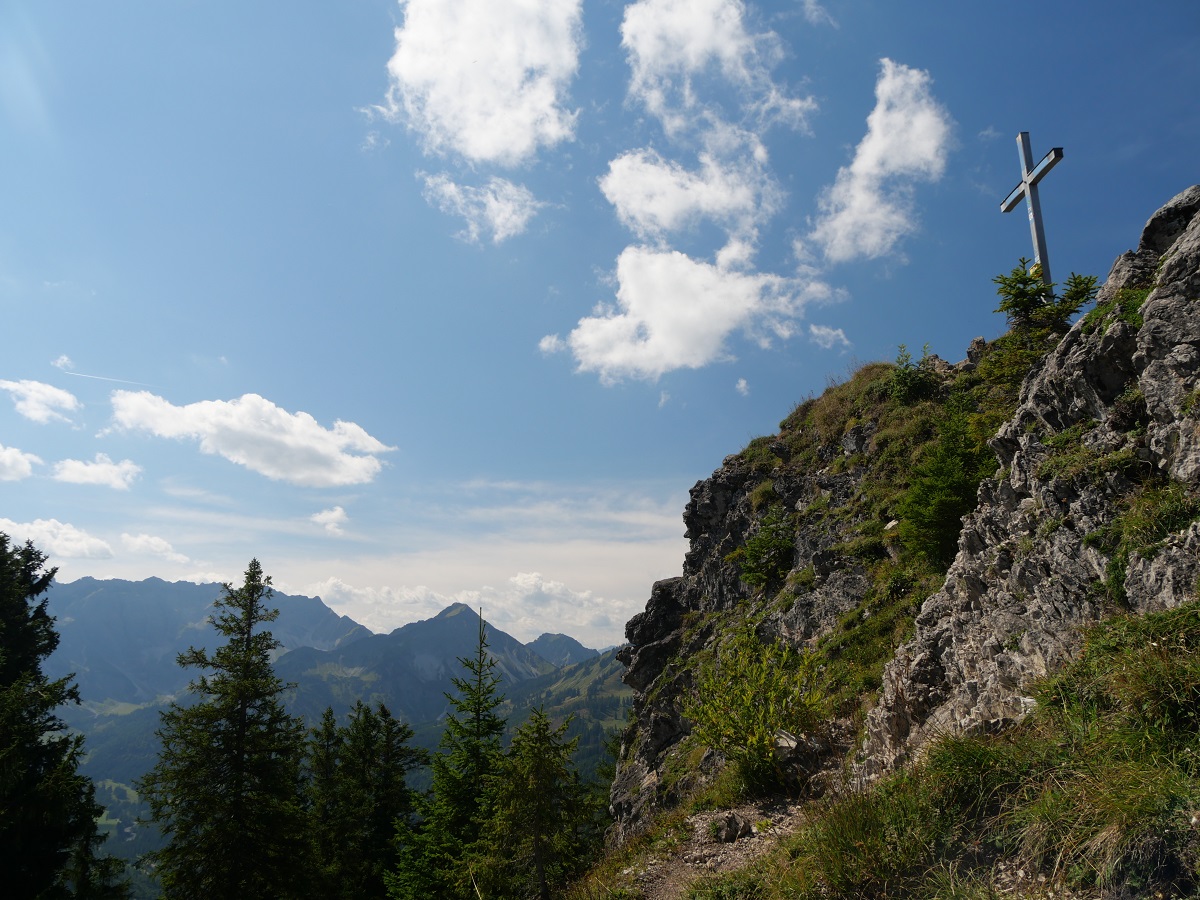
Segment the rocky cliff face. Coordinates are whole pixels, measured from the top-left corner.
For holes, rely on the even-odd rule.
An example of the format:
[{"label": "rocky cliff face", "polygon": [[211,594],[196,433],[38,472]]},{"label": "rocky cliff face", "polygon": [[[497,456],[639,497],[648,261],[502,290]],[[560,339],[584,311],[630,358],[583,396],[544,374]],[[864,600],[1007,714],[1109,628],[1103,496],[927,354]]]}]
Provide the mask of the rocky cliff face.
[{"label": "rocky cliff face", "polygon": [[[1200,185],[1177,196],[1148,221],[1138,250],[1119,257],[1092,310],[1080,320],[1024,381],[1015,413],[990,441],[1001,468],[980,486],[977,507],[965,518],[955,558],[940,590],[923,600],[914,596],[902,643],[886,667],[854,757],[854,775],[865,781],[906,762],[938,732],[1002,727],[1028,711],[1022,685],[1056,667],[1078,649],[1079,628],[1114,612],[1162,609],[1195,597],[1200,568],[1200,524],[1192,524],[1200,472],[1200,196]],[[626,681],[635,690],[634,721],[625,737],[611,801],[621,835],[636,831],[654,809],[673,803],[700,775],[695,762],[678,759],[688,727],[679,702],[693,681],[690,660],[710,648],[733,619],[753,618],[762,636],[815,646],[854,617],[868,618],[877,608],[880,566],[896,555],[892,521],[872,523],[889,504],[869,501],[897,429],[867,415],[803,419],[794,412],[777,437],[759,439],[693,488],[683,516],[691,544],[681,577],[655,584],[645,610],[627,624]],[[747,585],[737,554],[763,528],[768,509],[785,509],[796,527],[785,559],[766,589]],[[926,368],[945,380],[975,368],[983,346],[978,341],[956,368],[931,358]]]},{"label": "rocky cliff face", "polygon": [[[1000,727],[1020,717],[1032,702],[1022,695],[1022,684],[1057,667],[1078,649],[1079,629],[1117,611],[1143,613],[1195,599],[1200,563],[1200,527],[1186,510],[1173,523],[1169,509],[1172,487],[1183,497],[1200,486],[1200,185],[1177,196],[1148,221],[1138,248],[1119,257],[1097,299],[1097,310],[1080,321],[1023,386],[1019,409],[992,441],[1002,469],[980,487],[980,507],[965,520],[957,556],[940,591],[925,601],[916,620],[916,633],[886,669],[881,700],[870,715],[857,770],[866,779],[906,761],[937,733]],[[1153,530],[1141,537],[1129,533],[1133,524]]]}]

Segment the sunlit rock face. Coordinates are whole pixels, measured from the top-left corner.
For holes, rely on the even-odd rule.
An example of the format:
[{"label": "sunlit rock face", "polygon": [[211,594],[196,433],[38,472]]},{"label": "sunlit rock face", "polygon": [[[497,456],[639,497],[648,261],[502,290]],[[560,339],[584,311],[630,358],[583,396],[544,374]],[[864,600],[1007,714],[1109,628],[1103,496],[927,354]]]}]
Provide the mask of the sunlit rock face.
[{"label": "sunlit rock face", "polygon": [[[853,779],[863,784],[913,758],[937,734],[1001,728],[1020,719],[1031,707],[1027,683],[1061,665],[1079,650],[1081,628],[1117,611],[1149,612],[1194,599],[1200,568],[1200,525],[1186,524],[1144,554],[1131,553],[1113,586],[1113,548],[1103,537],[1150,485],[1200,491],[1200,192],[1199,185],[1179,194],[1149,219],[1137,249],[1118,258],[1098,296],[1095,311],[1084,315],[1025,380],[1017,410],[992,439],[999,471],[980,486],[978,508],[964,519],[957,552],[942,589],[922,602],[913,633],[885,669],[882,688],[853,757]],[[669,759],[690,728],[679,707],[693,677],[686,661],[716,644],[709,613],[736,610],[763,620],[760,628],[797,646],[817,639],[862,602],[870,582],[860,561],[837,550],[856,523],[836,516],[797,532],[790,574],[808,578],[802,597],[788,608],[744,584],[732,555],[761,525],[766,508],[754,496],[769,478],[773,501],[794,512],[822,503],[838,509],[857,493],[873,457],[872,422],[859,422],[824,448],[811,467],[756,468],[748,447],[694,487],[683,517],[690,542],[682,576],[655,584],[645,610],[628,622],[622,658],[636,701],[612,793],[617,840],[638,830],[654,811],[680,799],[712,765],[712,754],[687,765]],[[984,344],[978,340],[956,367],[934,360],[940,373],[973,370]],[[759,449],[786,464],[789,445],[778,440]]]}]

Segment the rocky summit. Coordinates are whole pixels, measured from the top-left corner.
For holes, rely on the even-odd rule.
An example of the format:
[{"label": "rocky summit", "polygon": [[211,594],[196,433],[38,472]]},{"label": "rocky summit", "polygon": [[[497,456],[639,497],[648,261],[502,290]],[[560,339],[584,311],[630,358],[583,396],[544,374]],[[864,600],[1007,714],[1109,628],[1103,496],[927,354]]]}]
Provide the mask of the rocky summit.
[{"label": "rocky summit", "polygon": [[[1021,348],[1012,342],[977,340],[957,366],[932,357],[868,365],[847,383],[799,406],[782,424],[779,434],[757,439],[693,488],[684,515],[690,545],[681,577],[655,583],[645,609],[628,623],[622,656],[635,699],[611,796],[618,840],[636,832],[720,768],[717,753],[688,741],[692,726],[684,712],[699,670],[739,623],[750,623],[761,638],[820,653],[830,693],[837,696],[831,729],[807,747],[809,771],[833,771],[844,786],[863,786],[917,758],[937,735],[999,731],[1024,718],[1035,704],[1026,687],[1078,655],[1082,629],[1116,614],[1143,614],[1195,600],[1200,572],[1200,235],[1200,185],[1178,194],[1148,220],[1137,248],[1118,257],[1092,306],[1059,333],[1026,338],[1029,364],[1017,373],[1008,398],[998,375]],[[989,426],[978,442],[988,455],[941,553],[908,520],[919,513],[913,487],[949,439],[937,418],[958,405],[926,406],[932,424],[921,427],[918,398],[928,395],[975,397],[966,429]]]}]

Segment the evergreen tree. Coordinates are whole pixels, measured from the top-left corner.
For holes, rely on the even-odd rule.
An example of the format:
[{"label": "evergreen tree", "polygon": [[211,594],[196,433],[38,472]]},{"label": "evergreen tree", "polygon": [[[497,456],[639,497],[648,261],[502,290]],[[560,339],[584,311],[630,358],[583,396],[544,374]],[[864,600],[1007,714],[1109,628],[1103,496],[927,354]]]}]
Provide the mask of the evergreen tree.
[{"label": "evergreen tree", "polygon": [[413,829],[401,825],[396,832],[401,865],[387,880],[391,896],[400,900],[424,900],[428,898],[476,897],[471,866],[461,864],[478,840],[489,815],[495,775],[502,763],[501,738],[507,721],[496,712],[505,699],[498,692],[500,677],[495,670],[495,661],[487,652],[486,628],[480,612],[477,646],[473,657],[459,659],[465,674],[452,680],[457,694],[446,694],[452,709],[448,714],[438,753],[432,758],[432,795],[420,805],[421,824]]},{"label": "evergreen tree", "polygon": [[280,645],[261,625],[273,621],[279,612],[264,605],[273,591],[257,560],[251,560],[239,589],[226,584],[215,606],[214,627],[228,641],[213,653],[193,647],[178,657],[179,664],[204,672],[190,686],[196,702],[188,707],[175,703],[162,713],[158,735],[163,745],[157,764],[139,785],[151,810],[151,821],[158,823],[168,841],[164,848],[148,855],[161,879],[166,897],[212,900],[301,897],[310,892],[308,820],[302,804],[300,769],[305,744],[302,722],[286,714],[281,699],[284,686],[274,674],[269,654]]},{"label": "evergreen tree", "polygon": [[994,279],[1001,302],[995,311],[1004,313],[1015,331],[1028,331],[1040,328],[1055,334],[1065,333],[1069,327],[1071,317],[1095,299],[1097,279],[1093,276],[1082,276],[1074,273],[1069,277],[1061,298],[1055,294],[1055,284],[1042,281],[1040,266],[1029,267],[1029,259],[1021,258],[1018,266],[1007,275],[998,275]]},{"label": "evergreen tree", "polygon": [[383,875],[395,864],[394,836],[397,822],[408,824],[415,800],[406,780],[408,772],[424,761],[424,753],[408,744],[414,734],[409,726],[393,717],[385,705],[379,704],[377,711],[359,701],[351,711],[347,726],[336,728],[332,710],[327,708],[320,726],[313,732],[309,754],[311,813],[324,887],[321,895],[332,898],[380,898],[385,896]]},{"label": "evergreen tree", "polygon": [[104,811],[95,801],[93,783],[77,771],[82,753],[83,736],[65,734],[65,726],[54,710],[68,702],[79,703],[79,693],[69,677],[50,681],[43,673],[42,664],[60,642],[44,598],[57,570],[44,568],[45,556],[32,545],[14,546],[6,534],[0,533],[0,871],[4,890],[11,896],[42,898],[127,897],[127,885],[116,881],[124,866],[117,860],[96,854],[104,838],[98,831],[95,820]]},{"label": "evergreen tree", "polygon": [[495,782],[493,806],[482,840],[476,845],[474,870],[478,873],[484,896],[528,897],[546,900],[587,862],[595,814],[590,792],[580,779],[571,759],[579,738],[566,739],[570,719],[554,728],[542,708],[537,708],[517,731]]}]

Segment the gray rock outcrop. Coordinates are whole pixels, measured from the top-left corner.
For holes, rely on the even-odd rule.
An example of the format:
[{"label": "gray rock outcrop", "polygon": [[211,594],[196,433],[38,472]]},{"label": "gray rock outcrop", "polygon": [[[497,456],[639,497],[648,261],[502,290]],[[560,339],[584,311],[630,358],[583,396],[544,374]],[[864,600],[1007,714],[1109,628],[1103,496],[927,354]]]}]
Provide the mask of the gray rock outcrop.
[{"label": "gray rock outcrop", "polygon": [[[1200,532],[1195,524],[1167,537],[1149,559],[1133,553],[1124,572],[1111,570],[1112,548],[1095,539],[1126,510],[1139,485],[1154,477],[1200,489],[1200,404],[1197,393],[1200,355],[1200,189],[1199,185],[1177,196],[1149,219],[1137,250],[1120,256],[1098,296],[1096,312],[1080,320],[1023,386],[1018,411],[992,441],[1002,467],[999,475],[982,483],[978,509],[965,520],[957,555],[942,589],[922,604],[913,637],[886,668],[880,701],[868,717],[867,738],[858,759],[857,775],[866,781],[911,759],[937,734],[1001,728],[1025,715],[1033,701],[1022,692],[1028,682],[1055,669],[1078,652],[1081,629],[1122,608],[1111,596],[1124,594],[1126,609],[1139,613],[1173,607],[1196,596]],[[1149,288],[1135,323],[1102,311],[1136,299]],[[1119,589],[1105,582],[1124,576]]]},{"label": "gray rock outcrop", "polygon": [[[941,589],[920,603],[912,634],[885,668],[877,701],[866,718],[866,738],[854,755],[854,777],[863,784],[912,759],[938,733],[1002,729],[1032,709],[1026,685],[1069,660],[1079,650],[1081,629],[1115,612],[1165,609],[1195,598],[1200,570],[1200,523],[1186,523],[1118,559],[1112,537],[1144,491],[1177,489],[1194,498],[1200,486],[1200,196],[1199,185],[1177,196],[1148,220],[1139,247],[1117,259],[1092,311],[1080,319],[1025,380],[1015,413],[992,438],[999,472],[981,484],[976,509],[964,519],[957,552]],[[757,440],[693,487],[683,516],[690,544],[681,576],[655,584],[645,610],[629,621],[621,656],[635,700],[611,796],[618,840],[637,831],[655,810],[679,799],[720,762],[710,750],[698,761],[679,758],[689,727],[679,703],[693,685],[689,660],[712,649],[730,624],[752,616],[762,636],[810,646],[862,605],[872,585],[863,557],[847,550],[865,525],[856,502],[877,448],[876,423],[864,418],[806,445],[811,454],[799,466],[794,432]],[[798,523],[784,591],[752,589],[742,580],[736,554],[763,526],[766,506],[780,507]],[[930,366],[938,378],[951,379],[976,369],[987,345],[977,338],[962,364]],[[894,521],[876,523],[876,551],[894,555]]]}]

